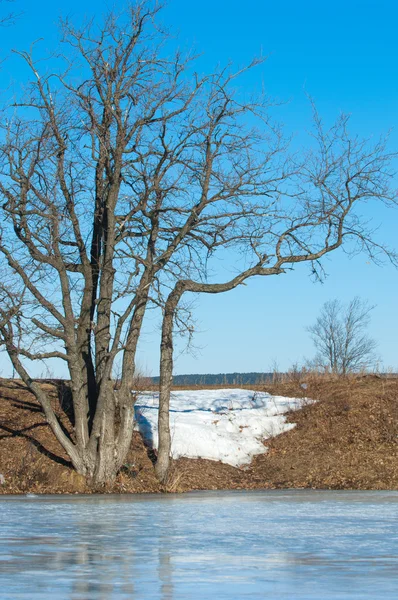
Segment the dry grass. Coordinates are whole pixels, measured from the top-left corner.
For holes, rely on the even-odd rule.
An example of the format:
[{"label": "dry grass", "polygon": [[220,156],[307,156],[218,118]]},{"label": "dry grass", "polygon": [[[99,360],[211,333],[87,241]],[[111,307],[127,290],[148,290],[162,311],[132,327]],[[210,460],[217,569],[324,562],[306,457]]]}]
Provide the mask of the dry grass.
[{"label": "dry grass", "polygon": [[[132,445],[124,467],[113,485],[97,491],[89,487],[83,477],[76,474],[45,421],[40,408],[30,393],[19,381],[0,380],[0,473],[4,475],[6,485],[0,485],[0,493],[89,493],[100,491],[121,493],[166,492],[182,492],[195,489],[222,489],[294,487],[377,489],[398,489],[398,379],[373,376],[361,376],[342,378],[299,372],[264,386],[246,386],[279,395],[303,398],[303,408],[288,415],[288,419],[297,423],[297,427],[266,442],[269,449],[268,453],[256,457],[247,469],[238,469],[221,463],[200,459],[180,459],[173,462],[167,485],[160,487],[156,479],[151,458],[139,434],[134,434]],[[64,427],[72,433],[68,412],[67,395],[60,382],[46,382],[47,390],[51,393],[53,405]],[[305,396],[320,400],[314,405],[306,403]],[[190,389],[204,389],[201,385]]]},{"label": "dry grass", "polygon": [[256,479],[271,481],[278,487],[296,487],[378,489],[398,489],[398,380],[394,378],[382,378],[375,376],[354,376],[342,379],[310,376],[306,379],[307,389],[303,391],[302,380],[276,384],[270,387],[271,393],[295,396],[305,395],[320,400],[317,404],[304,406],[302,410],[289,415],[290,420],[297,423],[296,428],[268,442],[269,450],[267,454],[255,458],[251,466],[251,472]]}]

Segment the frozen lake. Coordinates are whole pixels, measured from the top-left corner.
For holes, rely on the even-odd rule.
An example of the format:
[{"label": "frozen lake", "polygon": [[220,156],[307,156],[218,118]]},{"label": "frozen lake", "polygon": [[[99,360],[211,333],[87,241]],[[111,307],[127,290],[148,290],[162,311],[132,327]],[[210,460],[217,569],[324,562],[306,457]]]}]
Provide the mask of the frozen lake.
[{"label": "frozen lake", "polygon": [[0,596],[2,600],[20,598],[46,600],[52,598],[81,600],[226,598],[300,599],[396,599],[398,595],[398,492],[265,491],[261,492],[208,492],[183,495],[20,497],[0,497]]}]

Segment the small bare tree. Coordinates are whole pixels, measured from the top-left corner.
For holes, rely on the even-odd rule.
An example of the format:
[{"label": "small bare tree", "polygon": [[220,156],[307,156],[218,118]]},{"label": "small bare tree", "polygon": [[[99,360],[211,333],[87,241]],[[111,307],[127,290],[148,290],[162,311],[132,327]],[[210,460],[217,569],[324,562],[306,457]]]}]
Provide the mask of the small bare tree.
[{"label": "small bare tree", "polygon": [[328,370],[333,373],[341,375],[369,368],[375,361],[374,352],[377,346],[375,340],[368,336],[366,331],[370,322],[370,313],[375,307],[357,296],[345,306],[337,299],[325,302],[315,323],[308,328],[317,351],[314,362],[317,366]]},{"label": "small bare tree", "polygon": [[[137,346],[147,309],[163,309],[160,418],[167,428],[172,366],[173,328],[183,293],[217,293],[230,290],[252,276],[282,274],[299,262],[309,262],[316,271],[319,259],[351,239],[373,252],[376,247],[355,208],[362,201],[389,201],[390,158],[382,142],[372,147],[349,136],[345,117],[326,132],[317,117],[315,134],[319,147],[299,161],[289,159],[283,134],[270,118],[271,101],[265,95],[248,98],[234,87],[239,75],[228,68],[200,78],[193,70],[191,58],[167,51],[168,38],[157,22],[159,8],[145,1],[130,5],[121,15],[110,13],[100,28],[92,22],[77,31],[68,20],[62,23],[64,51],[51,58],[47,69],[28,52],[18,53],[32,74],[24,93],[2,112],[0,151],[0,253],[1,282],[0,339],[17,373],[36,396],[55,435],[78,471],[97,483],[112,481],[123,464],[130,445],[134,422],[134,383]],[[69,370],[75,429],[71,438],[61,428],[45,391],[30,375],[31,362],[62,359]],[[207,267],[218,250],[227,248],[243,253],[246,263],[228,283],[209,283]],[[162,456],[169,451],[161,427],[158,475],[163,480]],[[115,386],[112,377],[116,364],[121,366],[121,386]],[[258,58],[242,71],[252,69],[264,60]]]}]

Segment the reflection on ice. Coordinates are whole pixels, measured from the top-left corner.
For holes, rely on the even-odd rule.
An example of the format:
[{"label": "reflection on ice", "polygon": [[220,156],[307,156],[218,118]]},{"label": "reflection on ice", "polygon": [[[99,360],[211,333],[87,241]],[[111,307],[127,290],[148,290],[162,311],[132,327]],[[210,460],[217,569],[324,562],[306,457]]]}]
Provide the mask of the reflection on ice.
[{"label": "reflection on ice", "polygon": [[322,598],[395,599],[398,582],[398,494],[394,492],[284,492],[225,492],[189,494],[182,496],[103,496],[81,497],[5,498],[0,500],[0,575],[2,600],[20,598],[45,600],[56,597],[77,600],[156,598],[166,600],[189,598]]}]

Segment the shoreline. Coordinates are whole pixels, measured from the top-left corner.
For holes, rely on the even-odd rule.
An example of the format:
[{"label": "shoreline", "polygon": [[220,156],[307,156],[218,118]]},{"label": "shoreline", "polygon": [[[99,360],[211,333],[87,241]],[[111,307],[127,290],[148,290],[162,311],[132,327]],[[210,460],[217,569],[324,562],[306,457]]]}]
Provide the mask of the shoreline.
[{"label": "shoreline", "polygon": [[[18,382],[0,379],[0,472],[6,482],[0,486],[0,496],[34,494],[75,495],[79,494],[114,493],[120,494],[179,493],[194,491],[308,490],[368,490],[393,491],[398,489],[398,380],[373,377],[355,377],[339,380],[308,376],[302,380],[262,385],[260,390],[281,396],[317,398],[318,402],[287,414],[287,422],[296,423],[296,427],[265,442],[268,452],[254,457],[249,466],[238,468],[216,461],[182,458],[173,461],[167,486],[160,486],[156,479],[153,467],[153,454],[145,446],[139,433],[135,432],[128,460],[113,484],[101,489],[92,489],[82,477],[69,467],[69,462],[45,421],[41,409],[29,392]],[[43,382],[54,389],[53,401],[63,425],[71,428],[66,413],[61,410],[54,385],[49,382]],[[244,386],[252,390],[260,386]],[[304,380],[307,389],[301,388]]]}]

